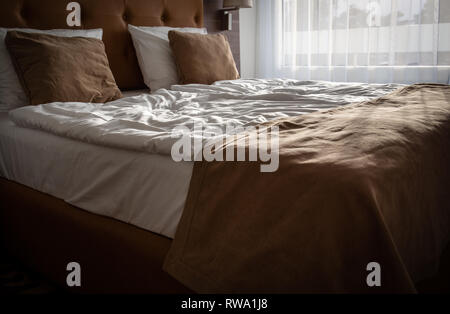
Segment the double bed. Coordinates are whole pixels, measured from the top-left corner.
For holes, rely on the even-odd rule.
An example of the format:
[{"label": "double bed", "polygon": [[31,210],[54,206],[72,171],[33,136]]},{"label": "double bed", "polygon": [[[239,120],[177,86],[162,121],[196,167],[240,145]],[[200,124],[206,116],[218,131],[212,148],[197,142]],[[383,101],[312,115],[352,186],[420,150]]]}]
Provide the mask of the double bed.
[{"label": "double bed", "polygon": [[[79,1],[83,9],[82,28],[103,28],[103,38],[113,74],[124,97],[106,104],[54,103],[0,114],[1,234],[3,247],[13,256],[61,287],[66,287],[67,263],[76,262],[82,266],[83,283],[73,291],[90,293],[293,292],[373,292],[366,284],[366,265],[380,258],[387,271],[386,285],[375,292],[415,292],[414,283],[434,275],[450,235],[448,192],[441,187],[449,182],[448,156],[449,138],[449,86],[421,85],[412,86],[314,82],[300,82],[289,80],[245,80],[223,81],[210,85],[179,85],[150,94],[145,88],[127,28],[127,23],[145,26],[203,27],[203,0],[139,1],[85,1]],[[242,126],[277,125],[282,129],[281,175],[252,174],[253,165],[186,161],[176,162],[170,157],[171,129],[200,120],[206,125],[222,126],[230,120]],[[32,1],[2,1],[1,27],[65,28],[65,1],[47,1],[38,6]],[[281,214],[273,216],[274,226],[259,216],[267,209],[254,198],[265,189],[250,189],[252,175],[268,185],[265,201]],[[289,190],[289,184],[295,188],[282,203],[269,191]],[[305,241],[291,242],[298,234],[295,226],[288,226],[294,216]],[[277,278],[257,271],[271,266]],[[352,143],[336,152],[332,143]],[[311,215],[295,214],[309,208],[319,209]],[[290,200],[297,202],[310,201],[309,205],[287,206]],[[262,239],[254,252],[248,244],[256,239]],[[382,182],[398,191],[395,195],[378,183]],[[430,183],[429,191],[420,184],[421,178]],[[428,153],[415,146],[427,142]],[[424,190],[424,198],[407,196]],[[423,97],[428,97],[415,108],[409,107]],[[297,160],[291,160],[289,150],[296,152]],[[345,142],[352,138],[370,143]],[[420,169],[413,168],[427,160],[427,165]],[[341,115],[341,125],[332,119]],[[147,109],[153,116],[144,118]],[[404,151],[418,155],[404,156]],[[310,249],[311,240],[318,246]],[[380,160],[378,151],[386,153]]]}]

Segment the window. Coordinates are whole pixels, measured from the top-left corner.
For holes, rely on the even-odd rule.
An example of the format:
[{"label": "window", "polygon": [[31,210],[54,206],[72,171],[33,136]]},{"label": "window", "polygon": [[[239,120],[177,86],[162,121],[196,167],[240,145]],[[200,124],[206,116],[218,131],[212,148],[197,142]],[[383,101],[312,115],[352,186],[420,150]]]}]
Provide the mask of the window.
[{"label": "window", "polygon": [[[261,28],[262,19],[258,22],[260,34],[260,49],[272,39],[271,45],[276,47],[273,51],[273,72],[279,75],[302,79],[318,79],[339,81],[390,82],[410,83],[427,81],[448,83],[450,70],[450,1],[446,0],[276,0],[269,3],[265,0],[258,2],[258,18],[269,6],[272,13],[270,36],[265,35],[266,41],[261,35],[269,29],[265,27]],[[270,62],[267,58],[262,57],[259,61]]]}]

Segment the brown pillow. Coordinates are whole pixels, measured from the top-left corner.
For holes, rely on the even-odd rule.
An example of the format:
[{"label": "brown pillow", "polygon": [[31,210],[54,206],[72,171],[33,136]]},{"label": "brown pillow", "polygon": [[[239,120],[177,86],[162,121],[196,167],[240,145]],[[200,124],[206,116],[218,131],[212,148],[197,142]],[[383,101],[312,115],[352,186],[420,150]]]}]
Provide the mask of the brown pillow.
[{"label": "brown pillow", "polygon": [[211,84],[220,80],[230,80],[239,79],[239,74],[227,39],[222,34],[207,35],[192,33],[185,33],[174,31],[169,31],[169,37],[170,43],[178,69],[181,84],[190,84],[194,83],[203,84]]},{"label": "brown pillow", "polygon": [[117,86],[113,75],[110,69],[103,42],[97,39],[78,37],[69,38],[50,35],[10,31],[4,39],[19,78],[30,100],[30,105],[36,105],[53,102],[67,102],[71,101],[86,102],[108,102],[122,97],[120,90]]}]

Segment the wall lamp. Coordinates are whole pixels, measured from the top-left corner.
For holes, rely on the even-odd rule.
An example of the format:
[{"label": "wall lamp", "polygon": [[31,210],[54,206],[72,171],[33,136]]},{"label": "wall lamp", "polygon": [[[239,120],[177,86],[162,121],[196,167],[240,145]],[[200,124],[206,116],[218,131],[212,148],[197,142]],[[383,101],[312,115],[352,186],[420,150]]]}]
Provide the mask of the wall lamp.
[{"label": "wall lamp", "polygon": [[223,9],[226,20],[226,29],[230,31],[232,30],[233,18],[233,11],[239,10],[241,8],[252,8],[253,6],[253,0],[224,0],[223,3]]}]

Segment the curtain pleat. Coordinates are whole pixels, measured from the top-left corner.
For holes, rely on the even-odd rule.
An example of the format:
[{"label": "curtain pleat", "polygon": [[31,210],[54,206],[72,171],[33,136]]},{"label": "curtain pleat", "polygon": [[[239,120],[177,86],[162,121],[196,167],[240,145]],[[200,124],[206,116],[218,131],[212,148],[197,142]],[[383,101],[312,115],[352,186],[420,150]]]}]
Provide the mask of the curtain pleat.
[{"label": "curtain pleat", "polygon": [[450,83],[450,1],[446,0],[257,0],[257,76],[265,78],[281,77],[305,80],[318,80],[377,83],[414,83],[421,82]]}]

